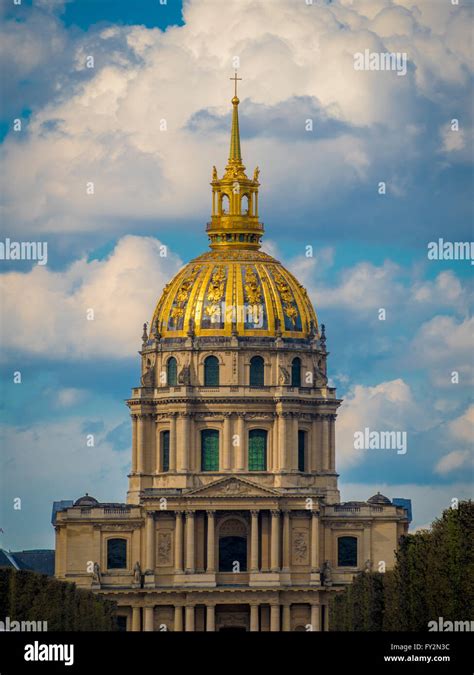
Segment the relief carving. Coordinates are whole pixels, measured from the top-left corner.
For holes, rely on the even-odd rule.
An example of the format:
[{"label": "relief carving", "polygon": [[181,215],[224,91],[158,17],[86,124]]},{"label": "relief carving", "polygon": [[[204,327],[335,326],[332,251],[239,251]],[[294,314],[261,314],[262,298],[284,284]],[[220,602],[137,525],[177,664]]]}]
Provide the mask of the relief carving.
[{"label": "relief carving", "polygon": [[172,561],[171,559],[172,543],[172,536],[171,532],[159,532],[158,537],[158,565],[162,566],[171,565]]}]

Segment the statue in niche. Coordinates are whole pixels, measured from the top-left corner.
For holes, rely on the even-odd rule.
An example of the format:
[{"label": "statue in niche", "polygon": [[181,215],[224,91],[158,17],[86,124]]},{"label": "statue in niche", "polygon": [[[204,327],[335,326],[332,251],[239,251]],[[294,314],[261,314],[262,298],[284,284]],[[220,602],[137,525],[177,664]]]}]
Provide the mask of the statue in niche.
[{"label": "statue in niche", "polygon": [[290,378],[289,373],[286,368],[280,365],[279,368],[280,373],[279,374],[279,384],[282,385],[288,385],[290,382]]},{"label": "statue in niche", "polygon": [[141,585],[142,573],[140,563],[137,561],[134,566],[133,570],[134,580],[135,583]]},{"label": "statue in niche", "polygon": [[101,584],[101,572],[99,563],[95,562],[93,566],[93,583],[96,584]]},{"label": "statue in niche", "polygon": [[322,581],[323,585],[327,586],[331,586],[332,584],[332,575],[331,564],[329,561],[325,561],[323,565],[322,574]]},{"label": "statue in niche", "polygon": [[148,362],[146,369],[141,378],[141,385],[144,387],[154,387],[154,368],[152,364]]}]

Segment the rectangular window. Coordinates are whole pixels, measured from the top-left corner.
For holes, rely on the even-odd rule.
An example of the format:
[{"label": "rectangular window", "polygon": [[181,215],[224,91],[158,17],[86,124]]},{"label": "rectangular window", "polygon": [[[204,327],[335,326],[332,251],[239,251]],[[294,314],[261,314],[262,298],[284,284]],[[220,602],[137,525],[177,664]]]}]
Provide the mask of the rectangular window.
[{"label": "rectangular window", "polygon": [[162,443],[162,472],[169,472],[169,463],[170,441],[170,431],[163,431],[161,435]]},{"label": "rectangular window", "polygon": [[305,432],[300,430],[298,432],[298,471],[303,472],[305,471]]},{"label": "rectangular window", "polygon": [[201,433],[201,455],[202,459],[201,463],[202,467],[202,471],[219,471],[219,432],[216,430],[203,430]]}]

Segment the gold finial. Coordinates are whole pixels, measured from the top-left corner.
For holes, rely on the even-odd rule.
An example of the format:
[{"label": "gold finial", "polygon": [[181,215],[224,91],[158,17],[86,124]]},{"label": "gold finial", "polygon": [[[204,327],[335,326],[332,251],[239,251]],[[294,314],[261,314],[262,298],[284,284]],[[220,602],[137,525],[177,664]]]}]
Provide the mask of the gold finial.
[{"label": "gold finial", "polygon": [[237,76],[237,71],[235,71],[235,73],[234,77],[229,78],[229,79],[234,81],[235,88],[234,91],[234,98],[237,98],[237,81],[241,81],[243,79],[238,77]]}]

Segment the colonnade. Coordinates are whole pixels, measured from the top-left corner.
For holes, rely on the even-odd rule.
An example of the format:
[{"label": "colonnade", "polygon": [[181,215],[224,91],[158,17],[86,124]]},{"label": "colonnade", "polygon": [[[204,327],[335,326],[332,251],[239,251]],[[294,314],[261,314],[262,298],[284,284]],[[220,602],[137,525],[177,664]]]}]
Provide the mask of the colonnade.
[{"label": "colonnade", "polygon": [[[335,414],[314,414],[311,420],[302,419],[299,413],[286,411],[274,414],[269,425],[264,415],[258,427],[267,430],[267,470],[275,472],[298,471],[298,430],[305,431],[305,473],[335,471]],[[132,474],[150,474],[163,472],[162,443],[161,432],[169,430],[169,473],[180,472],[201,471],[199,430],[205,426],[199,425],[193,414],[188,412],[168,413],[165,422],[158,422],[153,414],[132,414]],[[247,471],[247,436],[250,422],[256,429],[256,419],[246,419],[246,413],[240,412],[222,414],[222,418],[210,418],[205,424],[220,431],[219,440],[219,472]]]}]

